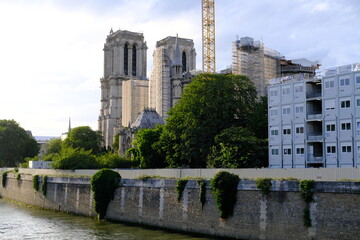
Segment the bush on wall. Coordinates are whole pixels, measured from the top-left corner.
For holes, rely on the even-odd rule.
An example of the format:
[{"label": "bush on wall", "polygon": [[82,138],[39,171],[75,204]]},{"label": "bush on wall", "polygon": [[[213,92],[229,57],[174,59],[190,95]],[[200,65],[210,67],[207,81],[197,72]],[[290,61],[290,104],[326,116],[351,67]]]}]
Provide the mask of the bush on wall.
[{"label": "bush on wall", "polygon": [[35,191],[38,191],[39,187],[39,175],[34,175],[32,178],[32,185]]},{"label": "bush on wall", "polygon": [[182,195],[188,181],[187,179],[178,179],[176,184],[175,189],[177,193],[177,198],[179,202],[180,202],[180,201],[182,197]]},{"label": "bush on wall", "polygon": [[309,205],[313,200],[313,194],[314,194],[311,190],[313,186],[314,182],[313,180],[302,180],[299,182],[299,186],[301,194],[301,195],[306,204],[306,206],[303,211],[303,223],[305,227],[311,227],[312,225],[311,219],[310,216],[310,210]]},{"label": "bush on wall", "polygon": [[219,212],[221,218],[225,219],[233,215],[233,209],[236,202],[237,187],[240,180],[238,176],[225,171],[221,171],[215,175],[213,179],[211,179],[210,183],[211,189],[215,199]]},{"label": "bush on wall", "polygon": [[95,209],[99,219],[104,219],[106,215],[107,208],[110,201],[113,200],[114,194],[119,184],[119,181],[121,178],[120,174],[114,171],[104,168],[106,169],[102,169],[94,174],[91,179],[91,189],[93,193]]},{"label": "bush on wall", "polygon": [[264,195],[268,195],[270,193],[270,189],[272,185],[271,180],[270,178],[260,178],[256,180],[256,186]]}]

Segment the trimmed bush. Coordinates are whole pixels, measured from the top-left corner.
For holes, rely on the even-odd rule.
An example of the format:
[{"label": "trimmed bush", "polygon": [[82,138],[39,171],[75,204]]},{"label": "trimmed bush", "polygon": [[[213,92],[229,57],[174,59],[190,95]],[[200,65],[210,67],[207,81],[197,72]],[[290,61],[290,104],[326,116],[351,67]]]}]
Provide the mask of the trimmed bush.
[{"label": "trimmed bush", "polygon": [[107,208],[109,203],[113,199],[115,191],[119,185],[119,181],[121,178],[120,174],[114,171],[104,168],[106,169],[102,169],[94,174],[91,179],[91,189],[93,193],[95,209],[99,219],[104,219],[106,215]]},{"label": "trimmed bush", "polygon": [[188,181],[187,179],[178,179],[176,184],[175,189],[177,193],[178,199],[179,203],[182,197],[182,195]]},{"label": "trimmed bush", "polygon": [[221,218],[225,219],[233,215],[233,209],[236,203],[237,187],[240,180],[238,176],[225,171],[221,171],[215,175],[213,179],[211,179],[210,183],[211,189],[215,199],[219,212]]},{"label": "trimmed bush", "polygon": [[8,172],[4,172],[2,175],[2,187],[5,188],[6,186],[7,180],[7,176]]},{"label": "trimmed bush", "polygon": [[314,181],[312,180],[302,180],[299,182],[299,186],[301,194],[301,195],[303,199],[306,203],[309,203],[313,201],[313,192],[311,192],[311,190],[313,186]]},{"label": "trimmed bush", "polygon": [[41,189],[43,196],[47,197],[46,196],[47,192],[47,178],[49,177],[45,176],[42,178],[42,184]]},{"label": "trimmed bush", "polygon": [[32,178],[32,185],[35,191],[38,191],[39,187],[39,175],[34,175]]},{"label": "trimmed bush", "polygon": [[264,195],[268,195],[270,193],[270,189],[272,185],[271,180],[270,178],[260,178],[256,180],[256,186]]}]

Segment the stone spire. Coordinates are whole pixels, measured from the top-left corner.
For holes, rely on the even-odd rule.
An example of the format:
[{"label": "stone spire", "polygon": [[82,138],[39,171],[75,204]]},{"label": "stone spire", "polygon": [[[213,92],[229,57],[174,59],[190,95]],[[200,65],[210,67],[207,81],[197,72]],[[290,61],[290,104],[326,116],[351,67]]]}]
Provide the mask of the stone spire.
[{"label": "stone spire", "polygon": [[182,66],[181,60],[180,47],[179,49],[178,39],[178,35],[177,33],[175,47],[175,51],[173,61],[173,66]]},{"label": "stone spire", "polygon": [[70,133],[71,127],[71,118],[69,116],[69,122],[68,131],[68,135]]}]

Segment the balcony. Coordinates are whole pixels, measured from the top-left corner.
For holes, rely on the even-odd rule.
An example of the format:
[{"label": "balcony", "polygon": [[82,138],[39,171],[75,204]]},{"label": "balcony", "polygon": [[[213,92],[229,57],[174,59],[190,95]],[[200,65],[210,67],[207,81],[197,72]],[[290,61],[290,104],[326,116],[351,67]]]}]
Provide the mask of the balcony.
[{"label": "balcony", "polygon": [[322,94],[321,91],[310,91],[312,92],[307,92],[306,94],[306,98],[309,99],[317,98],[321,98]]},{"label": "balcony", "polygon": [[315,154],[309,154],[307,157],[307,163],[323,163],[324,159],[323,156],[313,155]]},{"label": "balcony", "polygon": [[308,113],[307,116],[307,120],[322,120],[322,113]]},{"label": "balcony", "polygon": [[308,134],[307,140],[310,141],[314,141],[318,142],[322,141],[324,137],[323,138],[322,134],[318,133],[313,133],[315,134]]}]

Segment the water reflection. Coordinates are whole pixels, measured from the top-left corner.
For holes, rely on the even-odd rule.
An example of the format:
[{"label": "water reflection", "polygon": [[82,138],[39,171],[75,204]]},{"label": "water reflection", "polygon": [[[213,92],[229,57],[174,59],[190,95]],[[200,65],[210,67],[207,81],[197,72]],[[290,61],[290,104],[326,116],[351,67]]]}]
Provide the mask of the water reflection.
[{"label": "water reflection", "polygon": [[109,240],[117,239],[122,240],[210,240],[207,238],[201,238],[180,234],[167,232],[159,230],[151,230],[140,227],[130,226],[94,220],[94,219],[62,213],[31,208],[14,204],[0,198],[0,239],[13,240],[34,240],[52,239],[61,240],[86,240],[90,239]]}]

